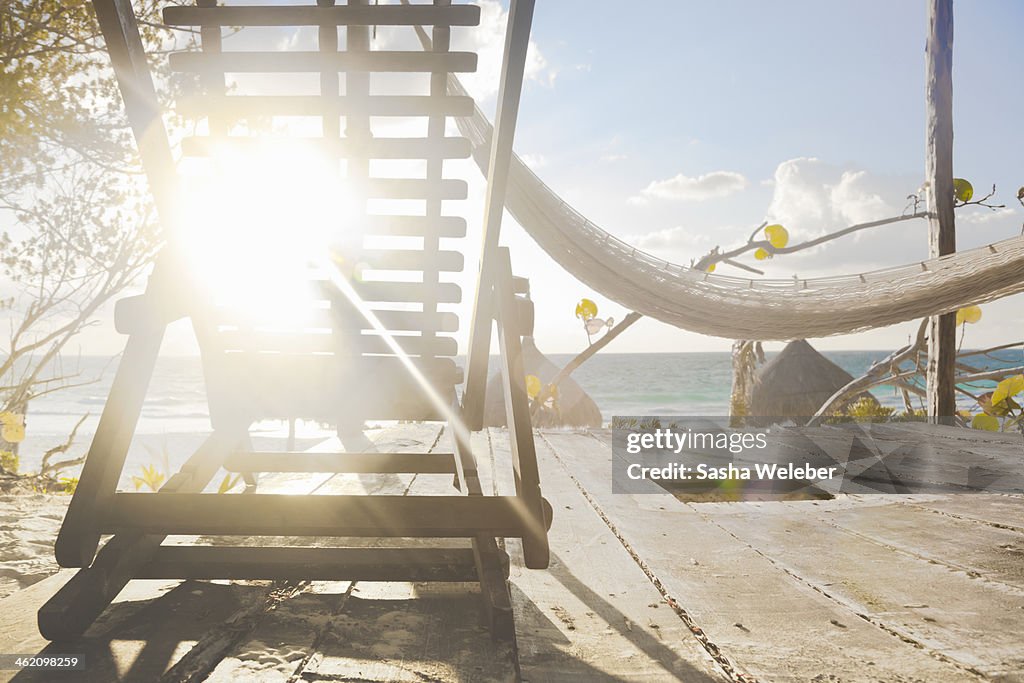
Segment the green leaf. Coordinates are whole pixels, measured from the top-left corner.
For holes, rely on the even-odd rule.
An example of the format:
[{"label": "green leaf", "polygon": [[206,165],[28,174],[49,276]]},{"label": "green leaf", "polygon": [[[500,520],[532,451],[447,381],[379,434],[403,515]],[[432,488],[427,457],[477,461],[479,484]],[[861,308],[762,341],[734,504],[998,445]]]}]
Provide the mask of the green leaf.
[{"label": "green leaf", "polygon": [[985,430],[986,431],[999,431],[999,421],[996,417],[983,413],[978,413],[973,417],[971,425],[973,429]]}]

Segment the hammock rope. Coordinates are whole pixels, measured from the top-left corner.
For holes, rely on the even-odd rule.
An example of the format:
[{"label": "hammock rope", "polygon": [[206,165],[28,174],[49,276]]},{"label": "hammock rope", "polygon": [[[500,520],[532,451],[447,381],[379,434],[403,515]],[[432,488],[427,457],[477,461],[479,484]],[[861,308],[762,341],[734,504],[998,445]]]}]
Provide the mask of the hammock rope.
[{"label": "hammock rope", "polygon": [[[829,336],[856,332],[956,310],[968,305],[981,304],[1024,291],[1024,235],[931,260],[852,275],[800,279],[753,279],[708,273],[661,259],[636,248],[589,221],[552,190],[515,155],[510,170],[506,207],[518,223],[556,263],[589,287],[625,307],[683,329],[723,338],[768,341]],[[461,134],[472,142],[475,162],[485,176],[492,128],[485,115],[476,107],[472,116],[455,118]],[[449,76],[448,90],[451,95],[467,95],[457,77]]]}]

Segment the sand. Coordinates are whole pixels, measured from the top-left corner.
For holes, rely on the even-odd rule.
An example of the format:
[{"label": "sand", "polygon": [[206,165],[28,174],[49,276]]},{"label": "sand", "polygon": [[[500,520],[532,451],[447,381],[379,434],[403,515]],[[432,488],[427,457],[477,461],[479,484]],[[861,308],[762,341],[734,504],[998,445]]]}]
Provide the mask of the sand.
[{"label": "sand", "polygon": [[53,544],[71,496],[60,494],[22,493],[0,495],[0,599],[40,581],[57,572],[59,568],[53,556]]}]

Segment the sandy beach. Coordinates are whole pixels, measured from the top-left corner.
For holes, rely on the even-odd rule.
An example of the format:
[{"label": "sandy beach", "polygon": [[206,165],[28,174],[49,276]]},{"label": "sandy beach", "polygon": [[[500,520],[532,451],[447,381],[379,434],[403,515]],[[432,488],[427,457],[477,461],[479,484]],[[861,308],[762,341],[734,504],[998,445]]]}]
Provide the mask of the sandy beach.
[{"label": "sandy beach", "polygon": [[53,556],[53,544],[71,496],[61,494],[21,493],[0,495],[0,599],[40,581],[57,572],[59,568]]}]

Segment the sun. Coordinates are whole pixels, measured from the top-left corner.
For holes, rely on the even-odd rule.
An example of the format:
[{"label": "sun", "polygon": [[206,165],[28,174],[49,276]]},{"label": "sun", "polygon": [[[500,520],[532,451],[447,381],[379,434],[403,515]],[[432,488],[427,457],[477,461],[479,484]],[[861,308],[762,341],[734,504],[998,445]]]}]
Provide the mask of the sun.
[{"label": "sun", "polygon": [[180,228],[174,238],[189,270],[187,275],[200,293],[217,307],[227,307],[254,320],[298,323],[306,310],[300,303],[311,300],[312,282],[323,279],[322,265],[360,241],[362,233],[351,195],[337,160],[308,150],[259,145],[241,151],[231,147],[215,148],[211,156],[183,169],[183,214]]}]

